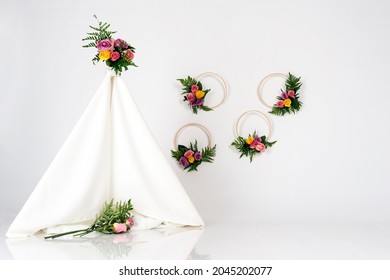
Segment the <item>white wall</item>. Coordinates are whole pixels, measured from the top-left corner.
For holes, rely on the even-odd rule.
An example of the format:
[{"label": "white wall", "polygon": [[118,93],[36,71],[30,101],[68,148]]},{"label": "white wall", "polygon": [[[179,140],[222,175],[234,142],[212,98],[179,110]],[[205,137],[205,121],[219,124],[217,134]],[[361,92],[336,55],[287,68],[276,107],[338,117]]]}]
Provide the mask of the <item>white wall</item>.
[{"label": "white wall", "polygon": [[[390,97],[388,85],[390,57],[390,22],[388,1],[249,1],[170,0],[164,1],[28,1],[2,0],[0,12],[0,187],[0,215],[15,215],[30,194],[85,108],[104,76],[104,65],[93,66],[90,60],[94,54],[94,50],[80,48],[89,24],[96,24],[91,15],[97,14],[101,20],[110,22],[119,35],[137,48],[135,61],[140,67],[126,72],[123,77],[166,157],[207,222],[247,220],[266,221],[390,221],[389,143]],[[238,153],[228,146],[234,138],[233,131],[234,122],[243,111],[250,109],[267,110],[257,101],[256,90],[259,80],[271,72],[289,72],[302,76],[303,85],[301,94],[304,107],[297,115],[282,117],[271,116],[275,127],[274,138],[278,143],[265,154],[254,159],[251,165],[247,159],[238,159]],[[200,122],[210,129],[218,146],[215,163],[202,165],[198,173],[189,174],[182,171],[170,157],[173,135],[181,125],[193,121]],[[227,103],[213,112],[193,115],[181,100],[178,78],[211,70],[225,76],[232,92]],[[255,129],[256,119],[251,117],[242,128],[248,133]],[[200,132],[183,138],[205,138]],[[208,101],[217,101],[218,93]]]}]

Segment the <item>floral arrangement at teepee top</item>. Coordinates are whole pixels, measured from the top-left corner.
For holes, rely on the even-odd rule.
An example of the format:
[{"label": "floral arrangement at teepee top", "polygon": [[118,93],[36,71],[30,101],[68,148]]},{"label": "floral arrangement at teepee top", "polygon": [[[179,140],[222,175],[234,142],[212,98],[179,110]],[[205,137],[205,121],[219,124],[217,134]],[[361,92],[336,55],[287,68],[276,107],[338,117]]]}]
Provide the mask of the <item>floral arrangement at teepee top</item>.
[{"label": "floral arrangement at teepee top", "polygon": [[122,71],[127,70],[129,66],[137,67],[137,65],[133,62],[135,50],[131,45],[122,39],[119,38],[115,39],[111,36],[117,32],[115,31],[109,31],[110,24],[100,22],[98,18],[94,14],[94,16],[98,21],[98,27],[90,26],[93,31],[87,33],[88,36],[81,41],[91,41],[82,47],[87,48],[93,47],[97,49],[97,54],[93,57],[92,62],[95,64],[100,61],[105,61],[106,65],[116,72],[116,74],[120,75]]}]

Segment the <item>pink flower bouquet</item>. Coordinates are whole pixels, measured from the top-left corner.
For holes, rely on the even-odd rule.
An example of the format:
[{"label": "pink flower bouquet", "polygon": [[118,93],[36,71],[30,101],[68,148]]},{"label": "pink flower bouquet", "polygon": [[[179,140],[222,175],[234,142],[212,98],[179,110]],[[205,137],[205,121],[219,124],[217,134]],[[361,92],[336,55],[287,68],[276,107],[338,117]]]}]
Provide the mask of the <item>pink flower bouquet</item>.
[{"label": "pink flower bouquet", "polygon": [[299,91],[302,84],[300,81],[300,77],[297,77],[289,73],[288,77],[285,83],[285,89],[281,90],[281,94],[277,98],[277,102],[273,105],[272,109],[269,113],[276,115],[282,116],[288,114],[295,113],[301,109],[302,103],[299,99],[299,95],[298,91]]},{"label": "pink flower bouquet", "polygon": [[212,109],[204,105],[204,101],[210,89],[203,89],[202,83],[189,76],[185,79],[178,79],[183,86],[183,90],[182,95],[184,95],[183,101],[188,103],[194,114],[197,114],[198,110],[209,111],[213,110]]},{"label": "pink flower bouquet", "polygon": [[235,140],[231,145],[238,149],[239,152],[241,153],[240,158],[244,156],[245,154],[245,156],[250,158],[250,162],[252,162],[253,157],[257,154],[264,153],[265,151],[268,147],[272,147],[277,141],[271,142],[266,141],[266,136],[262,136],[260,137],[258,136],[256,131],[251,135],[249,134],[247,138],[244,138],[240,136],[235,139]]},{"label": "pink flower bouquet", "polygon": [[82,236],[89,234],[93,232],[99,232],[107,234],[117,234],[121,233],[126,232],[131,229],[134,225],[134,221],[133,217],[130,212],[133,208],[130,200],[123,202],[122,201],[114,203],[112,199],[109,203],[105,203],[102,211],[96,218],[93,224],[89,227],[84,229],[78,230],[62,233],[49,235],[44,238],[47,239],[54,239],[63,236],[67,235]]},{"label": "pink flower bouquet", "polygon": [[216,145],[213,147],[206,147],[201,150],[198,149],[197,140],[194,144],[190,143],[189,147],[184,146],[182,145],[178,145],[178,149],[174,151],[171,149],[172,157],[176,159],[181,167],[185,170],[192,171],[197,171],[197,167],[203,162],[207,162],[212,163],[216,154]]},{"label": "pink flower bouquet", "polygon": [[96,48],[97,53],[91,61],[95,64],[100,61],[104,61],[108,67],[115,71],[116,74],[120,75],[122,71],[127,70],[129,66],[137,67],[137,65],[133,62],[135,50],[131,45],[122,39],[118,38],[116,39],[111,36],[117,31],[109,31],[110,24],[100,22],[95,15],[94,17],[98,20],[98,27],[90,26],[93,31],[88,33],[86,38],[82,39],[84,41],[88,41],[90,42],[82,47],[88,48],[91,47]]}]

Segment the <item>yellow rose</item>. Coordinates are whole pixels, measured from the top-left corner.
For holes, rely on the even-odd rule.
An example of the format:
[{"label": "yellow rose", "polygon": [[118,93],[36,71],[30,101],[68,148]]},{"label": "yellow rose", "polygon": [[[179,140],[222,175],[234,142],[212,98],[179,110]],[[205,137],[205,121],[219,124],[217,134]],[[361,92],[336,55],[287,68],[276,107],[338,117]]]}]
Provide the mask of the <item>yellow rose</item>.
[{"label": "yellow rose", "polygon": [[289,99],[285,99],[284,102],[284,106],[286,107],[290,107],[291,105],[291,100]]},{"label": "yellow rose", "polygon": [[104,61],[109,59],[111,55],[111,52],[108,50],[103,50],[99,52],[99,59]]},{"label": "yellow rose", "polygon": [[195,94],[198,99],[200,99],[204,97],[205,93],[202,91],[198,90],[198,92],[197,90]]},{"label": "yellow rose", "polygon": [[189,162],[192,163],[194,162],[195,158],[192,156],[191,155],[188,159]]},{"label": "yellow rose", "polygon": [[246,143],[250,145],[254,140],[254,138],[253,137],[249,137],[246,139]]}]

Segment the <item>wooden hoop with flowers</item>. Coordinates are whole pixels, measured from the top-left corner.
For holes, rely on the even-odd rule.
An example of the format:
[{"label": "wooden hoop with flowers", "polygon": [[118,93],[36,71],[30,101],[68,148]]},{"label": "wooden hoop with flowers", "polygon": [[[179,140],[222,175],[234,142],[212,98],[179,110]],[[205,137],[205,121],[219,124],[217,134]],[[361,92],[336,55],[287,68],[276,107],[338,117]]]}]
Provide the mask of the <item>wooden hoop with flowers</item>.
[{"label": "wooden hoop with flowers", "polygon": [[81,41],[91,41],[82,47],[87,48],[92,47],[97,49],[97,54],[92,58],[93,65],[100,61],[104,61],[108,67],[112,70],[118,75],[120,75],[122,71],[127,70],[129,66],[137,67],[137,65],[133,62],[135,50],[131,45],[122,39],[119,38],[115,39],[111,36],[117,32],[109,30],[110,24],[100,22],[95,14],[94,16],[98,21],[98,27],[90,26],[93,31],[87,33],[88,36]]},{"label": "wooden hoop with flowers", "polygon": [[[183,125],[176,133],[174,137],[174,146],[176,150],[171,150],[172,157],[175,158],[181,167],[189,172],[192,171],[197,171],[198,166],[203,162],[207,162],[212,163],[216,154],[216,145],[212,146],[212,138],[211,134],[208,129],[204,126],[198,123],[188,123],[190,124]],[[191,141],[188,146],[180,145],[178,144],[178,140],[182,132],[189,127],[197,127],[201,129],[207,135],[208,141],[208,146],[200,150],[196,139],[193,144]]]},{"label": "wooden hoop with flowers", "polygon": [[[270,109],[269,113],[280,116],[287,114],[295,113],[301,109],[302,103],[299,99],[299,91],[302,84],[300,81],[300,77],[297,77],[289,73],[287,77],[285,74],[279,73],[272,73],[263,78],[260,82],[258,88],[258,95],[260,102]],[[277,102],[271,106],[265,102],[262,95],[263,91],[262,89],[265,82],[270,78],[279,76],[285,79],[285,88],[281,90],[281,94],[277,98]]]},{"label": "wooden hoop with flowers", "polygon": [[[195,78],[189,76],[185,79],[177,79],[183,86],[182,91],[183,89],[182,95],[184,95],[183,101],[188,103],[189,106],[192,110],[194,114],[197,114],[198,110],[211,111],[220,106],[225,102],[228,97],[228,87],[226,81],[219,75],[213,72],[206,72],[199,75]],[[223,97],[221,101],[215,105],[211,106],[204,105],[204,102],[207,95],[211,90],[209,89],[204,89],[203,85],[199,80],[205,77],[212,77],[219,81],[223,88]]]},{"label": "wooden hoop with flowers", "polygon": [[[241,153],[240,158],[244,156],[249,157],[251,163],[254,156],[258,154],[264,153],[266,149],[273,146],[277,141],[269,142],[270,137],[271,138],[273,130],[272,124],[269,118],[265,114],[260,111],[256,110],[250,110],[243,113],[239,118],[236,123],[235,129],[235,133],[236,139],[230,144],[234,147]],[[268,136],[262,135],[264,136],[259,136],[255,129],[252,135],[251,133],[245,138],[240,136],[239,129],[242,119],[246,116],[254,113],[260,115],[266,122],[269,128]]]}]

